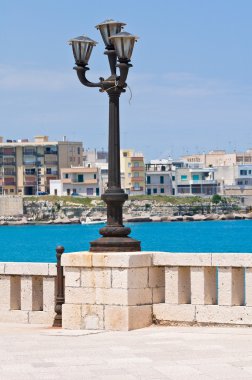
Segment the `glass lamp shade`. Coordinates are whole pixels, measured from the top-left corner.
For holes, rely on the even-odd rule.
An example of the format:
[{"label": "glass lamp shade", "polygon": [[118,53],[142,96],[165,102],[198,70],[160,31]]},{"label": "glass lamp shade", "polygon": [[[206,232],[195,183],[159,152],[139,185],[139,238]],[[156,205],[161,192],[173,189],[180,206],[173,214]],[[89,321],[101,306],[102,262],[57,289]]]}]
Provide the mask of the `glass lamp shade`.
[{"label": "glass lamp shade", "polygon": [[134,45],[138,38],[138,37],[126,32],[121,32],[119,33],[111,36],[110,39],[111,42],[114,46],[119,60],[130,60],[133,51]]},{"label": "glass lamp shade", "polygon": [[100,32],[106,47],[111,45],[110,36],[121,32],[122,27],[126,25],[125,23],[115,21],[111,19],[112,20],[107,20],[97,25],[96,26],[96,27]]},{"label": "glass lamp shade", "polygon": [[86,65],[87,65],[90,58],[93,47],[97,44],[97,42],[83,35],[69,40],[69,44],[72,45],[73,54],[75,59],[76,64],[81,66]]}]

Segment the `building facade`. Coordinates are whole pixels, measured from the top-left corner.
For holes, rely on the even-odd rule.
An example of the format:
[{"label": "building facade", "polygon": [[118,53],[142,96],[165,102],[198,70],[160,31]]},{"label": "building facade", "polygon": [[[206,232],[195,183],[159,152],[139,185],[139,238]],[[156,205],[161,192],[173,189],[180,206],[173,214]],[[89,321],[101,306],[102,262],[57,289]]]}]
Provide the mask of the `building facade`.
[{"label": "building facade", "polygon": [[26,140],[7,140],[7,142],[3,142],[3,139],[0,140],[0,194],[17,195],[34,195],[43,192],[49,192],[50,185],[50,181],[59,178],[60,168],[69,167],[82,164],[82,155],[83,147],[81,142],[70,142],[66,141],[54,142],[50,142],[47,136],[36,136],[33,143]]},{"label": "building facade", "polygon": [[173,178],[172,169],[172,161],[166,160],[152,160],[145,165],[146,179],[146,195],[173,195],[172,176]]},{"label": "building facade", "polygon": [[183,168],[177,168],[175,176],[175,195],[203,195],[210,196],[216,194],[218,191],[218,183],[214,176],[216,169],[212,168],[199,168],[185,167]]},{"label": "building facade", "polygon": [[61,178],[58,180],[54,180],[50,181],[50,195],[67,196],[71,195],[82,196],[99,196],[101,192],[99,180],[99,172],[98,168],[76,167],[66,168],[61,169]]},{"label": "building facade", "polygon": [[144,157],[142,153],[136,153],[130,149],[128,150],[121,150],[120,153],[121,173],[121,177],[124,177],[124,181],[122,181],[122,187],[127,194],[134,195],[141,195],[145,194],[145,170]]}]

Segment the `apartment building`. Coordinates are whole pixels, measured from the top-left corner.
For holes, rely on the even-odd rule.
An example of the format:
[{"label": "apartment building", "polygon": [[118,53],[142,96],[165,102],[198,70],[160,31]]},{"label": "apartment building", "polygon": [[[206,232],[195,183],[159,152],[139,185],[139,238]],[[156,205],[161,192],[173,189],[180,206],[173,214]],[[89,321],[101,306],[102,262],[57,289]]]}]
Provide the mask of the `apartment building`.
[{"label": "apartment building", "polygon": [[146,195],[173,195],[173,188],[172,183],[173,175],[172,168],[173,170],[172,160],[167,160],[164,159],[160,160],[152,160],[145,165],[146,179]]},{"label": "apartment building", "polygon": [[141,195],[145,194],[145,170],[144,157],[142,153],[136,153],[131,149],[126,150],[121,150],[120,152],[121,172],[124,179],[122,186],[126,193],[133,195]]},{"label": "apartment building", "polygon": [[244,165],[252,163],[252,149],[249,149],[244,152],[238,153],[239,152],[228,153],[224,150],[214,150],[207,153],[188,155],[182,156],[181,159],[189,163],[201,163],[204,167],[213,166],[213,167],[239,165],[237,164]]},{"label": "apartment building", "polygon": [[184,167],[184,168],[176,168],[175,189],[175,195],[212,195],[218,193],[218,182],[214,177],[216,170],[215,168]]},{"label": "apartment building", "polygon": [[66,141],[50,142],[47,136],[35,136],[33,143],[27,139],[19,140],[8,140],[4,143],[2,136],[0,139],[0,194],[19,195],[33,195],[42,192],[49,192],[50,185],[50,181],[59,178],[60,169],[82,164],[82,156],[83,146],[82,142],[72,142]]},{"label": "apartment building", "polygon": [[101,192],[99,180],[100,174],[98,168],[82,167],[73,167],[69,168],[65,168],[61,169],[61,178],[58,180],[54,180],[50,181],[50,195],[54,195],[65,196],[69,195],[92,196],[99,196]]}]

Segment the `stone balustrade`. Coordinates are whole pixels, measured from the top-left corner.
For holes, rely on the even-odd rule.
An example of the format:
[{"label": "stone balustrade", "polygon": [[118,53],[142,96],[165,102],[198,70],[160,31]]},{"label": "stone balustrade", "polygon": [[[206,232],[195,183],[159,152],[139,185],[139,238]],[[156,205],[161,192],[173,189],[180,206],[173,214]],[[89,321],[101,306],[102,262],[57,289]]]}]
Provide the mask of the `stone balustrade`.
[{"label": "stone balustrade", "polygon": [[223,324],[252,325],[252,254],[235,254],[227,253],[199,254],[166,253],[158,252],[153,255],[153,265],[161,266],[165,268],[165,303],[153,304],[153,314],[155,319],[160,322],[184,322],[204,324]]},{"label": "stone balustrade", "polygon": [[34,323],[47,324],[52,325],[55,314],[54,310],[55,304],[55,288],[56,268],[56,264],[40,263],[7,263],[0,262],[0,322]]},{"label": "stone balustrade", "polygon": [[[62,309],[62,320],[63,328],[75,329],[122,330],[135,329],[148,326],[154,321],[161,323],[220,324],[252,325],[252,254],[233,254],[146,252],[119,252],[103,253],[76,252],[62,255],[61,262],[64,268],[65,282],[65,303]],[[0,322],[39,323],[52,324],[54,320],[56,264],[16,263],[0,263]]]}]

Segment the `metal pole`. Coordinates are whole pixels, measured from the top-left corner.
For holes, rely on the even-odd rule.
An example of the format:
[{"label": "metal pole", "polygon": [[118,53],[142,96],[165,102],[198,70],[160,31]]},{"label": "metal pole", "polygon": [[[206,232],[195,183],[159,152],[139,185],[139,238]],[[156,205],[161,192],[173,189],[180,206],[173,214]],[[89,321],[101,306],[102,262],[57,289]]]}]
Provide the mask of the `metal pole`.
[{"label": "metal pole", "polygon": [[64,294],[64,283],[63,272],[63,268],[61,265],[61,255],[62,255],[64,251],[64,247],[62,246],[58,246],[56,247],[57,269],[57,280],[56,287],[57,293],[56,298],[55,309],[56,315],[54,320],[53,327],[62,327],[62,303],[63,305],[65,301]]}]

